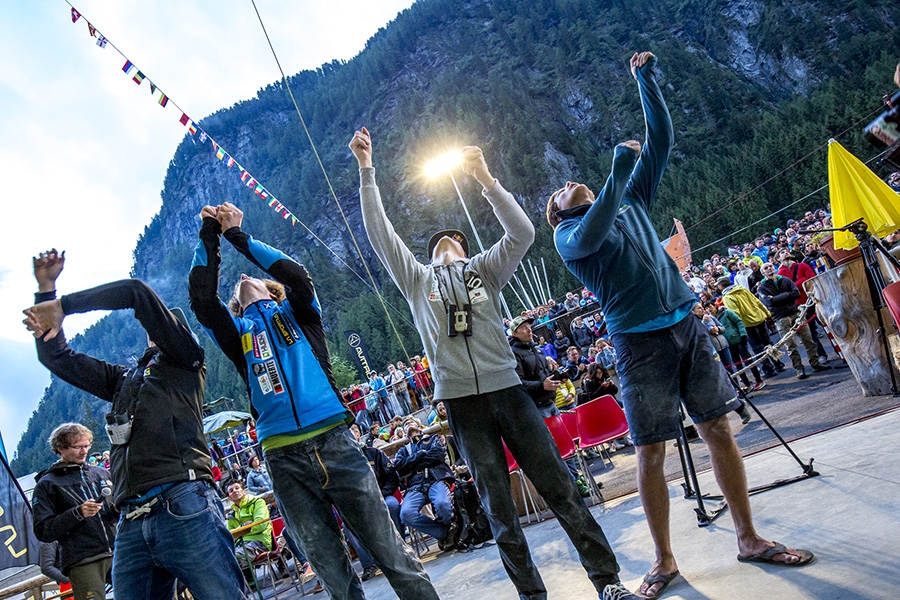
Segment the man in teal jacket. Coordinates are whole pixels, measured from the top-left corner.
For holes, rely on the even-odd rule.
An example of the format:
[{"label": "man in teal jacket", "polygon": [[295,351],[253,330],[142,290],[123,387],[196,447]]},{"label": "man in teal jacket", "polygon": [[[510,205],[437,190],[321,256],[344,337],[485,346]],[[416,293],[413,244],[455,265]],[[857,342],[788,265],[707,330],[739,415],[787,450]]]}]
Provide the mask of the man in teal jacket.
[{"label": "man in teal jacket", "polygon": [[683,401],[709,448],[715,475],[731,510],[738,538],[739,560],[798,566],[812,561],[813,554],[769,542],[756,533],[752,520],[743,463],[726,416],[736,405],[725,371],[715,364],[716,355],[699,320],[690,317],[694,296],[682,279],[673,260],[664,251],[648,215],[674,140],[671,120],[655,77],[656,58],[648,51],[631,57],[631,71],[638,83],[647,129],[644,147],[632,140],[616,146],[611,174],[598,196],[584,185],[571,182],[550,196],[547,207],[547,221],[555,230],[555,244],[568,269],[580,279],[599,300],[619,359],[617,366],[623,389],[622,399],[637,451],[639,491],[656,548],[656,559],[639,591],[646,598],[657,598],[679,571],[670,545],[669,518],[669,496],[664,475],[665,442],[680,436],[678,404]]}]

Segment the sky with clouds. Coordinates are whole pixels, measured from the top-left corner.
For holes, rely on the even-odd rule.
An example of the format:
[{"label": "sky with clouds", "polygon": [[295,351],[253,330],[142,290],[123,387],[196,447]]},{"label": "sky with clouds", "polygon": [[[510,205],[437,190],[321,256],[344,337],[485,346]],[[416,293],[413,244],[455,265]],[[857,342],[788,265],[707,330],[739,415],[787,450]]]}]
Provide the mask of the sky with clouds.
[{"label": "sky with clouds", "polygon": [[[0,429],[10,457],[49,381],[49,375],[36,359],[33,342],[21,322],[21,310],[32,304],[35,286],[29,257],[51,247],[66,250],[67,265],[58,285],[63,290],[81,289],[128,276],[136,240],[161,205],[160,195],[167,166],[186,131],[179,123],[180,111],[171,104],[163,109],[151,94],[146,80],[139,86],[121,71],[125,60],[110,45],[101,50],[90,36],[88,21],[195,120],[256,95],[257,90],[281,78],[250,0],[160,2],[71,0],[82,16],[74,25],[66,0],[0,0],[5,29],[0,43],[0,161],[8,178],[2,210],[6,230],[0,238]],[[336,59],[349,60],[363,49],[366,41],[414,0],[257,0],[256,4],[285,72],[289,75]],[[93,313],[66,318],[66,332],[70,336],[83,330],[103,315]]]}]

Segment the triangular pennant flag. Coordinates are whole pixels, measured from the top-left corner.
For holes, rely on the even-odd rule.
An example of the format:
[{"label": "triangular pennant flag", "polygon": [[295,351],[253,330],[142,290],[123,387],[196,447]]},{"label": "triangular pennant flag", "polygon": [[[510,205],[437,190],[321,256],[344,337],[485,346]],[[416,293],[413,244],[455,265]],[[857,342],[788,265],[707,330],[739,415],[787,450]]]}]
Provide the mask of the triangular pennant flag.
[{"label": "triangular pennant flag", "polygon": [[212,149],[213,147],[214,152],[217,152],[219,147],[218,143],[214,140],[211,139]]},{"label": "triangular pennant flag", "polygon": [[71,10],[71,13],[72,23],[75,23],[80,17],[81,16],[79,12],[73,7]]},{"label": "triangular pennant flag", "polygon": [[151,94],[155,93],[156,87],[156,85],[152,82],[149,83],[150,87]]},{"label": "triangular pennant flag", "polygon": [[291,222],[292,226],[295,226],[299,220],[292,214],[290,218],[292,223]]},{"label": "triangular pennant flag", "polygon": [[96,37],[96,28],[89,22],[87,23],[88,27],[89,33],[91,37]]}]

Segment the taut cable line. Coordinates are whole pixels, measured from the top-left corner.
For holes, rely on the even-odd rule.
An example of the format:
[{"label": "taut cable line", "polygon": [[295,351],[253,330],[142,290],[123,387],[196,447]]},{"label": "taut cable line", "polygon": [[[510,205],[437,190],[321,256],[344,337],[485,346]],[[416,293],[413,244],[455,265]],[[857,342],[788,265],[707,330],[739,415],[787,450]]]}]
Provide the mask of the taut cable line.
[{"label": "taut cable line", "polygon": [[370,280],[372,288],[376,294],[388,319],[389,323],[405,357],[408,365],[412,363],[408,352],[387,307],[385,299],[379,290],[367,262],[364,257],[344,211],[335,191],[319,154],[315,143],[308,129],[304,118],[288,81],[254,0],[250,0],[254,9],[281,76],[282,81],[296,111],[305,134],[309,142],[314,155],[324,177],[330,193],[338,209],[355,248]]}]

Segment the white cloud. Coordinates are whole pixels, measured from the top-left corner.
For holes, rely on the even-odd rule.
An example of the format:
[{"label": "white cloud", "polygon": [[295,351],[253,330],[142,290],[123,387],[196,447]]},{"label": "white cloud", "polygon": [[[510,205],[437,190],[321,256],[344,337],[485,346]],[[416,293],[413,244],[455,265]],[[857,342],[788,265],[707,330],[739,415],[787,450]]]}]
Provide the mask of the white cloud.
[{"label": "white cloud", "polygon": [[[0,160],[7,178],[3,213],[6,230],[0,238],[0,385],[0,419],[7,448],[12,452],[49,378],[35,359],[31,340],[21,323],[21,310],[32,303],[35,286],[30,270],[30,256],[53,246],[67,251],[67,266],[59,282],[61,291],[80,289],[128,276],[135,242],[161,204],[159,195],[169,161],[186,132],[172,103],[163,110],[152,97],[146,80],[138,87],[121,70],[124,60],[111,46],[101,50],[88,35],[87,19],[195,120],[252,96],[280,76],[251,3],[241,0],[202,2],[73,1],[84,17],[72,25],[66,3],[0,1],[5,26],[0,45],[0,107]],[[413,0],[332,0],[328,2],[257,0],[257,5],[287,75],[337,59],[348,60],[360,52],[368,39]],[[67,319],[69,337],[96,320],[99,314]]]}]

